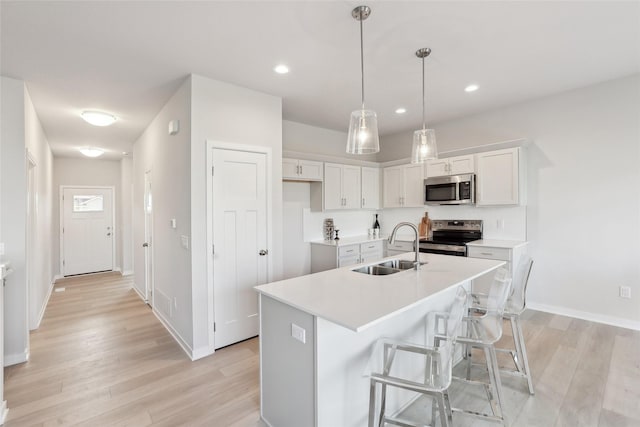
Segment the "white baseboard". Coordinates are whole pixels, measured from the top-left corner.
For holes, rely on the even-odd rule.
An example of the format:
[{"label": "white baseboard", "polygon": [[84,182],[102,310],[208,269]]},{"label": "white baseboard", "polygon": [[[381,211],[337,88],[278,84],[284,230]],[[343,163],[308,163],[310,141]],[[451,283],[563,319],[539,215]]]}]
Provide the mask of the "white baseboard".
[{"label": "white baseboard", "polygon": [[134,274],[134,271],[132,270],[126,270],[121,272],[122,276],[129,276]]},{"label": "white baseboard", "polygon": [[527,308],[534,310],[571,317],[594,322],[640,331],[640,322],[622,318],[594,313],[571,309],[569,308],[538,303],[527,301]]},{"label": "white baseboard", "polygon": [[64,278],[64,276],[60,274],[55,274],[57,275],[54,275],[52,282],[54,283],[59,280]]},{"label": "white baseboard", "polygon": [[147,302],[144,295],[142,294],[134,283],[132,287],[137,294],[143,302]]},{"label": "white baseboard", "polygon": [[176,341],[191,360],[195,360],[193,357],[193,352],[190,346],[184,341],[180,335],[161,314],[154,307],[152,310],[153,313],[163,325]]},{"label": "white baseboard", "polygon": [[37,322],[34,328],[29,330],[37,330],[40,326],[49,301],[53,290],[54,288],[54,282],[52,282],[49,288],[43,304],[39,313]]},{"label": "white baseboard", "polygon": [[3,425],[5,420],[6,420],[7,414],[8,413],[7,402],[5,401],[1,401],[0,404],[0,425]]},{"label": "white baseboard", "polygon": [[18,364],[27,362],[29,358],[29,354],[28,350],[25,349],[25,351],[21,353],[6,355],[4,355],[4,367],[6,367]]}]

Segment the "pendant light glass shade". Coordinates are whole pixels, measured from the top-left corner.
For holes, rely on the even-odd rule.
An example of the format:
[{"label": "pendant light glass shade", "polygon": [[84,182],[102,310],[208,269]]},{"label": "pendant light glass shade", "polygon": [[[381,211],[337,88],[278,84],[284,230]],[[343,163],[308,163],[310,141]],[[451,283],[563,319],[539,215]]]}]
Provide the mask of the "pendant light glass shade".
[{"label": "pendant light glass shade", "polygon": [[437,149],[435,131],[432,129],[423,129],[414,131],[412,149],[412,163],[424,163],[426,160],[437,159],[438,154]]},{"label": "pendant light glass shade", "polygon": [[435,130],[426,128],[425,99],[425,79],[424,60],[431,52],[431,48],[422,48],[415,52],[417,57],[422,59],[422,113],[423,125],[422,129],[415,131],[413,137],[412,152],[411,163],[423,163],[429,160],[437,159],[438,155],[436,141]]},{"label": "pendant light glass shade", "polygon": [[361,70],[361,91],[362,107],[356,110],[351,113],[346,152],[350,154],[368,154],[380,152],[378,129],[376,112],[365,109],[364,96],[364,72],[363,49],[363,26],[362,22],[370,15],[371,11],[368,6],[359,6],[352,10],[352,17],[360,22],[360,48]]},{"label": "pendant light glass shade", "polygon": [[347,145],[346,149],[347,153],[356,154],[369,154],[379,152],[379,141],[377,121],[377,117],[375,112],[370,110],[357,110],[352,112],[350,122]]}]

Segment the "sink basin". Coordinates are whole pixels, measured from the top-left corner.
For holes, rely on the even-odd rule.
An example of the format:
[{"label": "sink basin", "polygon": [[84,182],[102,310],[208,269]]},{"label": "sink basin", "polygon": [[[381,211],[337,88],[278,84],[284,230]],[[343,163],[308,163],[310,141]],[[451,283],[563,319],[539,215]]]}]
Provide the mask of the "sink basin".
[{"label": "sink basin", "polygon": [[392,260],[386,261],[377,265],[384,267],[396,269],[401,270],[405,270],[414,268],[414,261],[408,260],[394,259]]},{"label": "sink basin", "polygon": [[397,273],[403,270],[388,267],[381,265],[369,265],[371,266],[366,266],[356,269],[351,271],[372,275],[387,275]]}]

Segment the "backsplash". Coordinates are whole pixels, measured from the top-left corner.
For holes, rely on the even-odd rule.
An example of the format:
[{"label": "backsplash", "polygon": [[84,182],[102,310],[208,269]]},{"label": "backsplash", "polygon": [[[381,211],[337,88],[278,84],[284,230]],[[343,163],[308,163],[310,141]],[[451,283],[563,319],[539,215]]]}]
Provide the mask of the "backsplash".
[{"label": "backsplash", "polygon": [[339,230],[339,237],[359,236],[366,235],[368,229],[373,227],[376,212],[382,216],[382,211],[365,210],[351,211],[337,211],[315,212],[307,208],[302,209],[303,221],[303,240],[306,242],[323,239],[323,222],[325,218],[333,218],[335,228]]}]

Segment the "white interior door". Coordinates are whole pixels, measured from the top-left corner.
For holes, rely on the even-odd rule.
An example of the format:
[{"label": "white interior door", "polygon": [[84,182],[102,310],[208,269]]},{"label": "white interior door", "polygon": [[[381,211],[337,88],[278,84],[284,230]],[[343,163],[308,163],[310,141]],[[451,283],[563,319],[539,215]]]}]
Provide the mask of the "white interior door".
[{"label": "white interior door", "polygon": [[153,307],[154,303],[153,298],[154,279],[153,274],[153,248],[152,244],[153,240],[153,203],[151,179],[151,171],[145,172],[144,209],[145,242],[143,243],[145,264],[145,300],[147,304]]},{"label": "white interior door", "polygon": [[63,188],[63,207],[62,220],[63,224],[62,237],[63,252],[62,269],[64,276],[113,270],[114,231],[113,220],[113,190],[109,188]]},{"label": "white interior door", "polygon": [[213,184],[213,241],[214,245],[213,268],[215,338],[215,349],[258,335],[259,330],[258,313],[258,297],[253,287],[266,282],[268,278],[267,245],[266,155],[262,153],[247,152],[213,148],[213,165],[214,169]]}]

